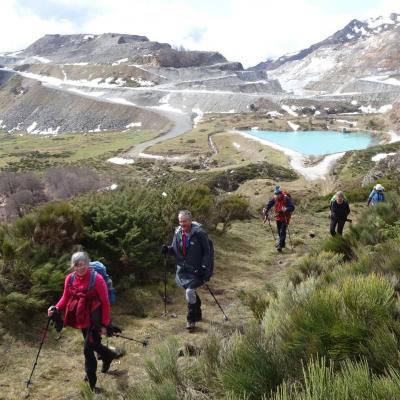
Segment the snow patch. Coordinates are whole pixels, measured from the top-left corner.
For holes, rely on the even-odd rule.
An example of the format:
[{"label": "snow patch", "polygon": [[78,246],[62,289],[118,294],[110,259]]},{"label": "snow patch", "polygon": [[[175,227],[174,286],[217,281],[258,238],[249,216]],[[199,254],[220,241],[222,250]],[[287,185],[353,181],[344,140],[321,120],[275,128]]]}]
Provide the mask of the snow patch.
[{"label": "snow patch", "polygon": [[159,106],[152,106],[148,108],[150,108],[157,109],[169,112],[178,113],[183,114],[184,112],[182,110],[175,108],[168,104],[163,104]]},{"label": "snow patch", "polygon": [[97,128],[90,130],[87,131],[90,133],[95,133],[100,132],[102,131],[100,127],[101,125],[102,124],[98,124]]},{"label": "snow patch", "polygon": [[400,135],[393,131],[389,131],[388,133],[390,137],[389,142],[389,143],[393,143],[398,142],[400,141]]},{"label": "snow patch", "polygon": [[112,66],[118,65],[120,64],[128,61],[128,58],[125,58],[118,60],[112,63]]},{"label": "snow patch", "polygon": [[300,125],[298,125],[290,121],[287,121],[288,124],[293,131],[297,131],[299,129]]},{"label": "snow patch", "polygon": [[105,99],[111,101],[109,102],[125,105],[132,106],[136,106],[136,104],[127,100],[123,98],[107,98]]},{"label": "snow patch", "polygon": [[127,125],[126,124],[126,128],[127,128],[140,127],[142,126],[142,122],[133,122],[131,123]]},{"label": "snow patch", "polygon": [[295,106],[282,105],[281,108],[288,113],[293,116],[297,117],[298,115],[294,110],[293,112],[293,107]]},{"label": "snow patch", "polygon": [[359,108],[361,112],[366,114],[375,113],[385,113],[391,110],[393,106],[390,104],[391,105],[386,105],[382,106],[378,109],[370,105],[366,106],[360,106]]},{"label": "snow patch", "polygon": [[279,111],[270,111],[266,113],[266,115],[272,118],[276,118],[283,115],[284,114],[277,112]]},{"label": "snow patch", "polygon": [[393,152],[389,153],[379,153],[372,157],[371,160],[375,162],[377,162],[381,160],[386,158],[388,156],[395,155],[396,153],[397,152]]},{"label": "snow patch", "polygon": [[37,56],[33,56],[32,59],[34,59],[40,62],[45,64],[48,63],[52,62],[53,61],[44,57],[39,56],[35,55]]},{"label": "snow patch", "polygon": [[26,129],[28,133],[31,133],[36,128],[37,124],[37,122],[35,121]]},{"label": "snow patch", "polygon": [[374,75],[376,76],[371,76],[360,78],[361,81],[366,81],[371,82],[384,84],[389,85],[400,86],[400,80],[397,79],[392,77],[389,77],[389,75]]},{"label": "snow patch", "polygon": [[196,114],[196,117],[193,118],[193,124],[195,128],[198,124],[199,124],[202,119],[204,115],[204,114],[201,109],[197,108],[193,108],[192,111],[192,112]]},{"label": "snow patch", "polygon": [[127,165],[135,163],[133,159],[122,158],[120,157],[114,157],[106,160],[108,161],[108,162],[119,165]]}]

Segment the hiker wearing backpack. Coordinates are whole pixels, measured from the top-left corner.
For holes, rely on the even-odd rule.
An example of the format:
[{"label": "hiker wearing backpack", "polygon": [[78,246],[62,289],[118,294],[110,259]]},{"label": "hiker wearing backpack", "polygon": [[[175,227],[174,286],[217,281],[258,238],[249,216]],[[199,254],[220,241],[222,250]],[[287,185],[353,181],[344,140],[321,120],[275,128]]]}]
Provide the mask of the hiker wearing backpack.
[{"label": "hiker wearing backpack", "polygon": [[178,217],[179,225],[176,229],[172,243],[169,247],[165,243],[162,247],[162,253],[165,257],[168,253],[175,255],[177,268],[175,282],[186,291],[187,308],[187,323],[186,328],[192,331],[195,327],[195,323],[202,320],[201,301],[196,291],[201,286],[211,278],[213,265],[213,250],[207,234],[200,224],[194,221],[190,212],[185,210],[179,212]]},{"label": "hiker wearing backpack", "polygon": [[96,372],[97,368],[96,352],[103,361],[102,372],[107,372],[113,360],[120,357],[123,353],[118,350],[114,351],[101,344],[101,335],[105,335],[112,336],[113,332],[121,331],[116,327],[112,326],[110,319],[110,304],[107,285],[101,274],[96,272],[95,268],[90,267],[90,261],[88,255],[84,252],[77,252],[72,255],[71,262],[71,266],[72,272],[66,276],[63,294],[61,298],[55,306],[51,306],[48,310],[48,316],[52,317],[55,312],[64,312],[64,325],[74,327],[72,328],[81,329],[84,339],[84,349],[86,380],[89,384],[91,388],[94,392],[97,380]]},{"label": "hiker wearing backpack", "polygon": [[[330,233],[333,237],[337,234],[342,235],[344,226],[347,220],[350,213],[350,208],[345,196],[342,191],[338,191],[332,198],[330,204]],[[337,232],[336,231],[337,226]]]},{"label": "hiker wearing backpack", "polygon": [[272,199],[268,202],[263,210],[264,218],[264,222],[269,219],[269,211],[274,207],[274,217],[276,222],[279,238],[276,247],[278,252],[282,252],[282,250],[286,245],[286,232],[290,221],[291,215],[295,208],[292,202],[290,195],[282,190],[280,186],[276,186],[274,190],[274,194]]},{"label": "hiker wearing backpack", "polygon": [[367,205],[370,206],[370,205],[373,206],[380,202],[384,202],[385,200],[384,188],[380,183],[376,184],[369,195]]}]

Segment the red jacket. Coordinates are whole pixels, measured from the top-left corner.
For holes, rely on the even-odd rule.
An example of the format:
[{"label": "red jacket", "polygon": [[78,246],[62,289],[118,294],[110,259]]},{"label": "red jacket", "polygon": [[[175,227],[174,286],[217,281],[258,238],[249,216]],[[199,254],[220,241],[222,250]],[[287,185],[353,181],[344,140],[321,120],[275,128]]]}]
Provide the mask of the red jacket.
[{"label": "red jacket", "polygon": [[108,298],[108,292],[106,283],[100,274],[96,273],[95,283],[92,289],[88,291],[91,272],[89,267],[86,274],[82,276],[76,274],[72,284],[70,284],[73,273],[67,275],[65,282],[63,295],[56,305],[57,308],[65,312],[64,324],[78,329],[87,328],[93,325],[92,315],[100,306],[101,314],[101,324],[105,326],[109,325],[110,321],[110,304]]},{"label": "red jacket", "polygon": [[[272,198],[268,203],[266,207],[267,213],[273,206],[275,213],[275,221],[283,221],[288,224],[291,218],[291,214],[294,210],[294,206],[289,196],[285,194],[279,199]],[[285,211],[282,209],[285,208]]]}]

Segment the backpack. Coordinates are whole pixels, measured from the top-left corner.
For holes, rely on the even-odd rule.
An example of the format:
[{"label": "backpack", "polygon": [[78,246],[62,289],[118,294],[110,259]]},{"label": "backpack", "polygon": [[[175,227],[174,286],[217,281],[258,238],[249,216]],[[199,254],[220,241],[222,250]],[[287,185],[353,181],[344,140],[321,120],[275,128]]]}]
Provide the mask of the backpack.
[{"label": "backpack", "polygon": [[[95,282],[97,272],[102,276],[107,286],[108,292],[108,297],[110,304],[114,304],[116,300],[116,293],[111,279],[107,272],[106,266],[99,261],[93,261],[88,265],[90,265],[91,273],[89,281],[88,290],[89,291],[93,289]],[[75,279],[75,273],[73,273],[70,278],[69,285],[72,285]]]},{"label": "backpack", "polygon": [[[214,269],[214,247],[213,242],[209,237],[207,232],[203,229],[201,229],[202,231],[206,236],[209,243],[210,251],[210,266],[207,270],[205,275],[206,275],[208,281],[213,275]],[[201,228],[201,224],[197,222],[193,221],[193,223],[199,225]]]},{"label": "backpack", "polygon": [[210,252],[210,267],[208,271],[207,270],[207,275],[208,279],[212,277],[214,270],[214,248],[213,241],[207,236],[209,242]]}]

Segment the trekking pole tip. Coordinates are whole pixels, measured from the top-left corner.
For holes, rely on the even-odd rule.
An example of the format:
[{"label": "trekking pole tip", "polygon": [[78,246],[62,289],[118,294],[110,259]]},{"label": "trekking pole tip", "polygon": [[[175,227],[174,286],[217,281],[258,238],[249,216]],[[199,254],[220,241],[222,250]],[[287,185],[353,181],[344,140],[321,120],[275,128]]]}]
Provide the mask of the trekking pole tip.
[{"label": "trekking pole tip", "polygon": [[223,318],[225,320],[223,321],[228,321],[229,319],[225,314]]}]

